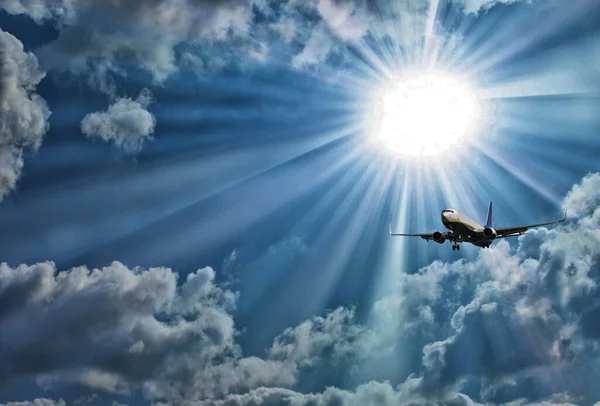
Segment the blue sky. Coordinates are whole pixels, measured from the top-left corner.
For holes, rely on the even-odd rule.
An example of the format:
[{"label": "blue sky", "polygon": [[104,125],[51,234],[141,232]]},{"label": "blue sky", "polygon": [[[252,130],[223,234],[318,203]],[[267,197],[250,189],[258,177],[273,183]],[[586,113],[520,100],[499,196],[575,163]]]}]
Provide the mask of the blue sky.
[{"label": "blue sky", "polygon": [[[144,1],[0,0],[0,355],[0,405],[184,404],[189,405],[590,405],[600,402],[600,331],[600,157],[600,6],[595,1],[383,0],[150,0]],[[485,109],[485,119],[469,139],[438,156],[417,158],[389,153],[371,138],[381,89],[390,88],[398,75],[433,69],[469,79]],[[569,220],[559,227],[537,229],[484,250],[467,245],[458,253],[443,245],[388,237],[387,224],[411,233],[441,230],[439,211],[452,206],[483,222],[489,200],[494,202],[494,225],[500,227],[556,219],[568,208]]]}]

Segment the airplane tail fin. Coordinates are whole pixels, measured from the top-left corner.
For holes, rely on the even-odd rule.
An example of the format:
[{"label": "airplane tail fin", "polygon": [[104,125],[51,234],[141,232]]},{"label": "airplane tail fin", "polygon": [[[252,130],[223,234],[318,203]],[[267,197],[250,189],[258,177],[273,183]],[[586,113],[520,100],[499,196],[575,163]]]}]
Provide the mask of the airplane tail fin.
[{"label": "airplane tail fin", "polygon": [[492,202],[490,202],[487,217],[485,227],[492,227]]}]

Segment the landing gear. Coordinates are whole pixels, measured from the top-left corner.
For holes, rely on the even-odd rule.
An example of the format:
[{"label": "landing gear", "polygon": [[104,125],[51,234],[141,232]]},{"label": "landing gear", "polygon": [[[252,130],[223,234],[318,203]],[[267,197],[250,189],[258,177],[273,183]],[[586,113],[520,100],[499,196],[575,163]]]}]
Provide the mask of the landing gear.
[{"label": "landing gear", "polygon": [[452,250],[460,250],[460,246],[458,244],[454,244],[452,247]]}]

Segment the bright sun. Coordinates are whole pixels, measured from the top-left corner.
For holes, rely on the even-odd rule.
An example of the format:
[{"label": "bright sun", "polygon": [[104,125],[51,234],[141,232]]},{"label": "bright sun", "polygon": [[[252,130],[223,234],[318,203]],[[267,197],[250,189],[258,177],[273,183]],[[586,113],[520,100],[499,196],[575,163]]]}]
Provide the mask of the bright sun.
[{"label": "bright sun", "polygon": [[469,85],[450,75],[438,72],[429,72],[404,78],[388,88],[378,92],[379,104],[375,117],[374,130],[376,140],[390,150],[399,154],[411,156],[428,156],[441,154],[460,142],[475,129],[481,115],[479,100]]}]

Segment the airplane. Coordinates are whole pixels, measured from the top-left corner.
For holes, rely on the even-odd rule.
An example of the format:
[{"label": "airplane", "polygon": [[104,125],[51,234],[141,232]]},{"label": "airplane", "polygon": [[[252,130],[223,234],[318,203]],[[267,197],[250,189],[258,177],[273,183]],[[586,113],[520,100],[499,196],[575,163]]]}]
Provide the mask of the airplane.
[{"label": "airplane", "polygon": [[504,228],[493,228],[492,223],[492,202],[490,202],[486,222],[484,227],[463,213],[455,209],[448,208],[442,211],[441,218],[443,225],[451,231],[445,232],[438,231],[428,234],[415,234],[393,233],[391,222],[389,225],[389,234],[393,236],[397,236],[420,237],[428,241],[432,240],[437,243],[442,244],[447,240],[454,242],[452,250],[460,250],[458,243],[467,242],[472,244],[481,248],[489,248],[494,240],[498,238],[503,238],[521,235],[530,228],[565,222],[567,212],[565,211],[563,218],[556,221]]}]

